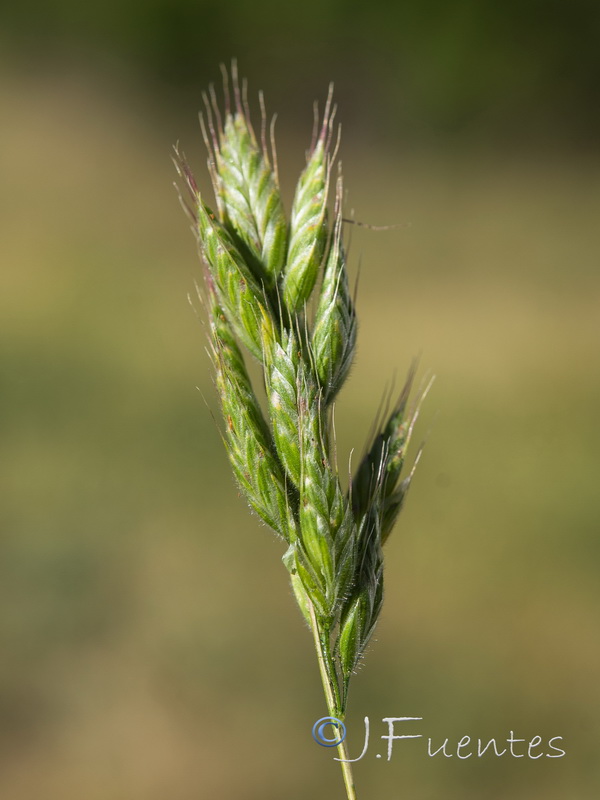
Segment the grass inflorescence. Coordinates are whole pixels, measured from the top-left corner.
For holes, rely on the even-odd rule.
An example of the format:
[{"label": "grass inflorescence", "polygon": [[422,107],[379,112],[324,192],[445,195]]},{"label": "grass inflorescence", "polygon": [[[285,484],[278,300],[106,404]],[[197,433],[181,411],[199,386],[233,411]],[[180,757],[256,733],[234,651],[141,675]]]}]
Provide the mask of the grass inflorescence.
[{"label": "grass inflorescence", "polygon": [[[405,456],[421,401],[407,405],[415,371],[411,371],[392,411],[376,423],[373,438],[346,491],[342,485],[334,459],[333,405],[351,367],[356,345],[357,323],[354,301],[350,292],[343,236],[343,182],[340,168],[334,178],[334,114],[331,91],[295,191],[290,217],[286,218],[280,192],[272,125],[269,137],[263,99],[260,136],[256,135],[251,122],[245,82],[240,88],[234,61],[231,80],[224,69],[224,110],[220,108],[213,87],[206,96],[202,125],[214,195],[214,207],[207,205],[183,156],[176,150],[176,165],[192,199],[185,204],[193,220],[205,266],[204,299],[210,325],[210,347],[224,424],[223,439],[238,485],[256,514],[287,543],[283,558],[298,605],[314,636],[329,715],[344,720],[350,679],[364,653],[380,613],[383,597],[383,548],[401,509],[415,469],[402,478]],[[266,396],[266,411],[261,407],[245,365],[248,355],[260,362]],[[348,798],[356,797],[349,763],[342,762]],[[347,758],[343,742],[339,747],[341,760]]]}]

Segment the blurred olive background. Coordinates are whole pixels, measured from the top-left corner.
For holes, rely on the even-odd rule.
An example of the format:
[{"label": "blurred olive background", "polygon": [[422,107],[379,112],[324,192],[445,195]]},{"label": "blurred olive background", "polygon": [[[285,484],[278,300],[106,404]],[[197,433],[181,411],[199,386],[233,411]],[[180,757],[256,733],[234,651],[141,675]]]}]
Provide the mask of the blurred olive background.
[{"label": "blurred olive background", "polygon": [[[249,514],[237,494],[220,441],[201,312],[186,301],[201,273],[192,237],[172,187],[171,144],[180,139],[205,191],[209,189],[197,119],[201,89],[220,80],[218,64],[237,56],[254,98],[261,87],[277,122],[282,187],[288,204],[310,139],[313,99],[323,100],[333,79],[344,133],[341,151],[350,209],[362,222],[398,228],[351,230],[351,275],[360,274],[358,305],[361,326],[357,361],[336,412],[340,470],[357,463],[381,398],[394,381],[398,388],[413,356],[437,377],[415,436],[428,441],[407,506],[387,549],[387,599],[375,639],[353,686],[348,723],[351,754],[362,748],[364,715],[371,719],[371,748],[355,768],[359,797],[461,800],[592,800],[600,788],[598,711],[600,655],[599,511],[600,106],[599,7],[596,2],[399,2],[210,3],[188,0],[83,4],[72,0],[30,1],[0,7],[0,350],[1,524],[0,797],[4,800],[197,800],[288,800],[344,796],[337,763],[310,738],[312,723],[325,712],[312,645],[287,586],[281,544]],[[454,749],[462,736],[504,739],[511,733],[526,740],[563,736],[564,759],[427,757],[427,736]],[[423,716],[410,732],[426,738],[396,743],[392,760],[376,759],[388,716]]]}]

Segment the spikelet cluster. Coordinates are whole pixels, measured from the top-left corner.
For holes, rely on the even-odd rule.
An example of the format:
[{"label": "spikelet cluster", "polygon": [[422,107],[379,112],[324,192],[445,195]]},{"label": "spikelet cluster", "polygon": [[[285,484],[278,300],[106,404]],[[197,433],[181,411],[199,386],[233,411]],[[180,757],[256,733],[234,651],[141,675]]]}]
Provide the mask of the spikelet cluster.
[{"label": "spikelet cluster", "polygon": [[[176,151],[176,164],[192,199],[188,205],[206,267],[205,294],[216,383],[223,416],[223,439],[240,489],[257,515],[288,544],[283,559],[302,613],[326,645],[333,680],[339,685],[336,712],[343,714],[349,681],[375,627],[383,599],[383,547],[401,508],[413,474],[400,478],[418,407],[407,407],[412,372],[396,405],[376,430],[348,490],[344,490],[332,458],[332,405],[348,374],[356,347],[357,320],[348,278],[343,233],[341,172],[332,182],[334,110],[331,106],[331,91],[296,188],[289,219],[285,214],[280,192],[272,126],[269,149],[264,104],[261,97],[262,123],[258,138],[250,120],[245,83],[240,87],[234,62],[231,81],[224,71],[224,110],[220,109],[213,88],[206,97],[202,122],[215,205],[206,203],[182,155]],[[267,407],[263,410],[252,386],[244,360],[250,355],[262,365]]]}]

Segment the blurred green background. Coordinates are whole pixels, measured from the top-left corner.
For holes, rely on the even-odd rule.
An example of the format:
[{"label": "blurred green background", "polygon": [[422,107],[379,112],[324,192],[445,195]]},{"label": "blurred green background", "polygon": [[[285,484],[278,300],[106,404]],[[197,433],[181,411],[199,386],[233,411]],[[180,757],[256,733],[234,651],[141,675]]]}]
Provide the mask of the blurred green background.
[{"label": "blurred green background", "polygon": [[[1,525],[0,792],[1,800],[198,800],[288,800],[344,796],[338,765],[310,737],[311,726],[325,711],[312,644],[291,598],[276,539],[250,517],[233,484],[214,420],[218,417],[201,319],[185,299],[201,275],[194,242],[173,190],[169,147],[179,139],[205,190],[209,191],[196,115],[203,87],[220,80],[218,64],[237,56],[252,92],[265,89],[268,110],[277,111],[281,182],[288,203],[310,139],[313,103],[334,79],[344,132],[341,150],[349,204],[361,222],[399,227],[381,232],[353,229],[350,260],[353,277],[359,272],[359,357],[336,411],[341,464],[359,456],[382,395],[394,377],[399,385],[413,356],[437,376],[415,438],[428,441],[409,501],[387,551],[387,599],[374,642],[353,687],[348,722],[351,754],[361,750],[365,714],[371,719],[372,746],[355,770],[359,797],[461,800],[591,800],[599,794],[600,555],[598,482],[600,178],[600,6],[595,2],[385,2],[221,3],[157,0],[86,5],[69,0],[29,1],[0,7],[0,365]],[[387,716],[421,716],[417,733],[456,745],[460,737],[564,737],[565,758],[428,758],[426,740],[398,742],[391,762],[375,758]]]}]

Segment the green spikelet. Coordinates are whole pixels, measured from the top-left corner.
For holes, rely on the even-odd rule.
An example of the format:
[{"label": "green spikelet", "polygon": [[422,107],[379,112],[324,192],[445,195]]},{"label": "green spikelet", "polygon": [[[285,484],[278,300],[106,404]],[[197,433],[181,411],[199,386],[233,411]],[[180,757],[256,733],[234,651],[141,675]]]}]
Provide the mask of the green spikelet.
[{"label": "green spikelet", "polygon": [[282,342],[275,341],[267,361],[267,386],[269,407],[274,439],[278,455],[290,479],[299,491],[299,511],[300,531],[293,566],[321,617],[331,619],[338,599],[348,590],[353,578],[355,540],[354,521],[349,503],[341,489],[337,475],[330,466],[322,430],[322,408],[321,393],[310,369],[299,338],[296,334],[284,332]]},{"label": "green spikelet", "polygon": [[352,487],[352,507],[358,529],[357,566],[353,590],[341,613],[340,633],[337,645],[343,673],[345,693],[353,671],[363,654],[376,625],[383,601],[383,547],[399,514],[412,479],[420,453],[418,454],[410,474],[399,483],[407,447],[422,401],[429,387],[422,393],[414,409],[407,414],[407,403],[414,376],[412,368],[399,399],[385,424],[362,461]]},{"label": "green spikelet", "polygon": [[266,384],[268,405],[275,443],[280,460],[293,484],[299,488],[302,474],[302,456],[299,432],[300,418],[300,407],[305,404],[314,404],[317,392],[317,387],[310,373],[306,371],[301,352],[302,345],[294,332],[282,331],[282,341],[272,341],[269,350],[267,341],[264,342],[266,365]]},{"label": "green spikelet", "polygon": [[[226,113],[223,126],[214,142],[214,162],[213,179],[224,223],[233,231],[247,251],[247,257],[260,281],[264,282],[268,290],[272,289],[283,266],[286,254],[287,224],[280,195],[276,172],[271,166],[265,144],[259,146],[247,114],[242,104],[236,71],[233,73],[236,111]],[[205,104],[210,115],[210,105],[205,97]]]},{"label": "green spikelet", "polygon": [[323,448],[312,437],[312,423],[309,419],[306,424],[301,420],[301,429],[306,428],[308,434],[304,440],[303,467],[300,494],[300,537],[304,553],[319,581],[319,586],[326,602],[317,609],[321,616],[330,622],[334,619],[340,600],[345,597],[353,582],[356,562],[357,534],[350,506],[340,486],[338,478],[327,461]]},{"label": "green spikelet", "polygon": [[331,120],[329,99],[326,109],[321,133],[308,159],[307,164],[298,182],[292,208],[289,241],[286,264],[283,276],[283,288],[282,295],[286,308],[293,313],[302,311],[314,287],[324,254],[327,238],[327,200],[330,168],[331,164],[328,151],[327,140]]},{"label": "green spikelet", "polygon": [[414,366],[410,371],[397,403],[381,431],[376,435],[370,448],[362,460],[352,486],[352,502],[355,518],[359,521],[376,506],[380,518],[382,543],[386,541],[402,506],[413,476],[420,454],[419,450],[410,474],[403,481],[399,482],[407,450],[415,424],[419,414],[421,405],[433,381],[431,380],[419,396],[411,411],[407,411],[407,404],[414,377]]},{"label": "green spikelet", "polygon": [[305,620],[310,627],[312,623],[311,614],[311,609],[314,608],[310,594],[306,589],[300,577],[296,564],[296,548],[291,548],[282,559],[290,574],[290,583],[300,610]]},{"label": "green spikelet", "polygon": [[217,303],[213,301],[211,311],[211,329],[215,382],[220,395],[222,412],[225,423],[225,442],[230,461],[239,485],[250,505],[263,521],[286,540],[293,541],[296,537],[296,510],[297,502],[287,488],[284,474],[275,452],[271,435],[251,385],[240,350],[223,313]]},{"label": "green spikelet", "polygon": [[262,361],[262,335],[261,322],[266,312],[267,298],[225,229],[212,213],[198,197],[197,215],[199,237],[204,257],[210,269],[221,305],[230,323],[238,336],[256,358]]},{"label": "green spikelet", "polygon": [[394,492],[402,467],[411,429],[410,425],[411,419],[406,417],[407,402],[414,377],[414,370],[411,369],[397,403],[380,432],[375,435],[372,445],[362,459],[352,485],[352,499],[355,518],[360,519],[371,510],[376,500],[380,505]]},{"label": "green spikelet", "polygon": [[348,373],[354,356],[357,330],[356,316],[353,303],[349,292],[346,262],[342,244],[342,181],[340,176],[337,187],[334,229],[327,259],[313,330],[312,345],[316,370],[326,403],[331,403],[339,391]]},{"label": "green spikelet", "polygon": [[355,668],[363,654],[372,635],[381,610],[383,599],[383,555],[377,517],[373,516],[364,521],[360,534],[357,573],[353,592],[341,611],[340,630],[337,646],[343,676],[344,696],[347,695],[349,682]]}]

